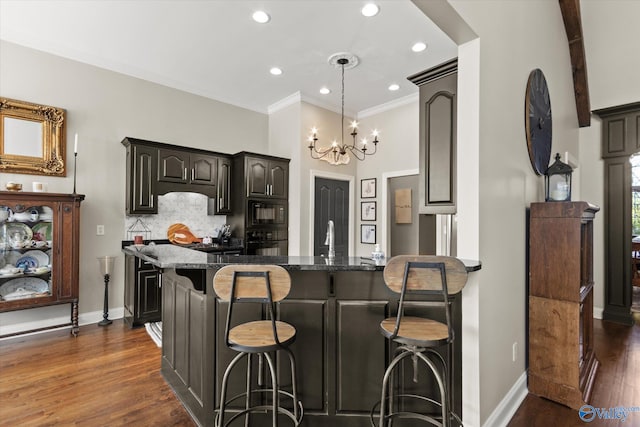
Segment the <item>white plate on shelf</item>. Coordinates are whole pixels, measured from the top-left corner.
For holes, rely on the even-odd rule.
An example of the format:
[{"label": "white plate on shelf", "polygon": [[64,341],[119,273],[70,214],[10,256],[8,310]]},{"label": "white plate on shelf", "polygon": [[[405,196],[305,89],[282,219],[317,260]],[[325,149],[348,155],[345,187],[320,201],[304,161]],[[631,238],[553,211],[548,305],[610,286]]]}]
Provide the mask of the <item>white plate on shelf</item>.
[{"label": "white plate on shelf", "polygon": [[22,257],[18,258],[16,262],[16,266],[18,267],[21,260],[25,258],[31,258],[36,261],[35,265],[30,265],[30,267],[35,268],[49,265],[49,256],[45,252],[38,250],[29,250],[24,253]]},{"label": "white plate on shelf", "polygon": [[27,225],[22,223],[16,222],[6,223],[6,233],[4,238],[9,244],[13,248],[20,248],[25,247],[30,245],[33,235],[31,228]]},{"label": "white plate on shelf", "polygon": [[32,294],[36,294],[49,292],[49,286],[47,282],[39,278],[31,277],[24,277],[18,278],[9,281],[0,286],[0,295],[6,300],[25,298]]}]

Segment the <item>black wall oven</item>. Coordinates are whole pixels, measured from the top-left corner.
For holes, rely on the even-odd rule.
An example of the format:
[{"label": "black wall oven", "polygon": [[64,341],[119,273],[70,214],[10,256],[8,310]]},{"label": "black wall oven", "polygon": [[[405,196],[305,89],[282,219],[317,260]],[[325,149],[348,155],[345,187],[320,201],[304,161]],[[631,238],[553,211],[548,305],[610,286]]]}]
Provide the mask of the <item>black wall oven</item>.
[{"label": "black wall oven", "polygon": [[247,255],[276,256],[286,256],[288,253],[288,243],[287,230],[284,228],[266,227],[247,230],[246,234],[245,251]]}]

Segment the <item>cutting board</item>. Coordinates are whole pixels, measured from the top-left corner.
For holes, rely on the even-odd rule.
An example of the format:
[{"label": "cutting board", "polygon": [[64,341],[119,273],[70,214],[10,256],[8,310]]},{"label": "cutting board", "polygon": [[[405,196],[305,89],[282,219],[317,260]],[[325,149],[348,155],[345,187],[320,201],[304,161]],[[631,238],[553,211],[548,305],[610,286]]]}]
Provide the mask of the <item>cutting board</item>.
[{"label": "cutting board", "polygon": [[195,236],[189,229],[186,225],[179,223],[175,223],[169,227],[167,232],[167,236],[170,242],[178,244],[185,244],[198,243],[202,241],[202,239]]}]

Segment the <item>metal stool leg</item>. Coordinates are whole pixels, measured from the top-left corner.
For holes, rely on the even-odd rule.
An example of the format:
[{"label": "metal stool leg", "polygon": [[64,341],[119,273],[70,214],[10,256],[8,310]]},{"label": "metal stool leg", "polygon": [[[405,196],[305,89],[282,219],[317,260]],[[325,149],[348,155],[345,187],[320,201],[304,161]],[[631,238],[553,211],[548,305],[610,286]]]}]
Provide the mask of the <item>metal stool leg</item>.
[{"label": "metal stool leg", "polygon": [[272,406],[273,410],[272,419],[272,426],[277,427],[278,423],[278,417],[279,399],[278,386],[277,373],[273,361],[271,357],[268,353],[264,353],[264,356],[268,363],[269,369],[271,375],[272,391]]},{"label": "metal stool leg", "polygon": [[249,353],[247,357],[247,365],[246,388],[246,398],[245,409],[248,411],[245,415],[245,427],[249,427],[249,422],[250,414],[249,410],[251,406],[251,388],[252,366],[251,364],[252,360],[252,354]]},{"label": "metal stool leg", "polygon": [[381,400],[380,405],[381,409],[380,410],[379,427],[384,427],[385,419],[385,405],[387,388],[390,376],[392,372],[401,360],[412,355],[412,352],[408,351],[404,351],[393,359],[385,372],[383,379]]},{"label": "metal stool leg", "polygon": [[296,426],[300,419],[299,415],[300,415],[298,406],[299,402],[297,392],[297,382],[296,371],[295,358],[292,352],[289,348],[286,348],[285,351],[289,357],[290,363],[291,374],[292,382],[293,406],[294,410],[294,416],[296,420]]},{"label": "metal stool leg", "polygon": [[439,388],[441,396],[442,427],[449,427],[450,423],[449,415],[447,390],[443,381],[442,377],[439,372],[433,361],[428,357],[424,354],[420,352],[416,355],[427,364],[431,370],[435,378]]},{"label": "metal stool leg", "polygon": [[221,387],[221,396],[220,405],[216,427],[220,427],[224,426],[224,417],[226,402],[225,404],[226,397],[227,385],[229,376],[233,368],[238,361],[247,354],[242,352],[237,355],[234,358],[229,364],[224,372]]}]

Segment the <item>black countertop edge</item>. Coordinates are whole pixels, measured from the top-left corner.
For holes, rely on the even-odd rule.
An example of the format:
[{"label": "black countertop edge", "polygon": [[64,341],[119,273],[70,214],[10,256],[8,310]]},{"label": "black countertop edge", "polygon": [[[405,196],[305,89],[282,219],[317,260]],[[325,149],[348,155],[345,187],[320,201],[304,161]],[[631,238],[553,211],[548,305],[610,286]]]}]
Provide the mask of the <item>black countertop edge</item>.
[{"label": "black countertop edge", "polygon": [[[375,260],[359,257],[338,257],[332,260],[324,257],[298,256],[218,255],[220,254],[202,252],[170,244],[155,244],[157,245],[127,246],[122,249],[124,253],[136,256],[159,268],[166,269],[201,269],[216,268],[222,265],[231,264],[273,264],[280,265],[290,271],[382,271],[385,266],[385,260]],[[481,270],[481,262],[477,261],[461,259],[469,272]]]},{"label": "black countertop edge", "polygon": [[[219,252],[234,251],[238,250],[243,251],[245,246],[242,243],[242,239],[231,238],[230,242],[227,244],[219,244],[205,245],[196,243],[189,245],[183,245],[173,244],[167,239],[153,239],[144,241],[144,245],[173,245],[173,246],[199,250],[205,252]],[[133,240],[123,240],[121,243],[121,249],[130,246],[135,246]],[[200,246],[199,248],[190,246]]]}]

